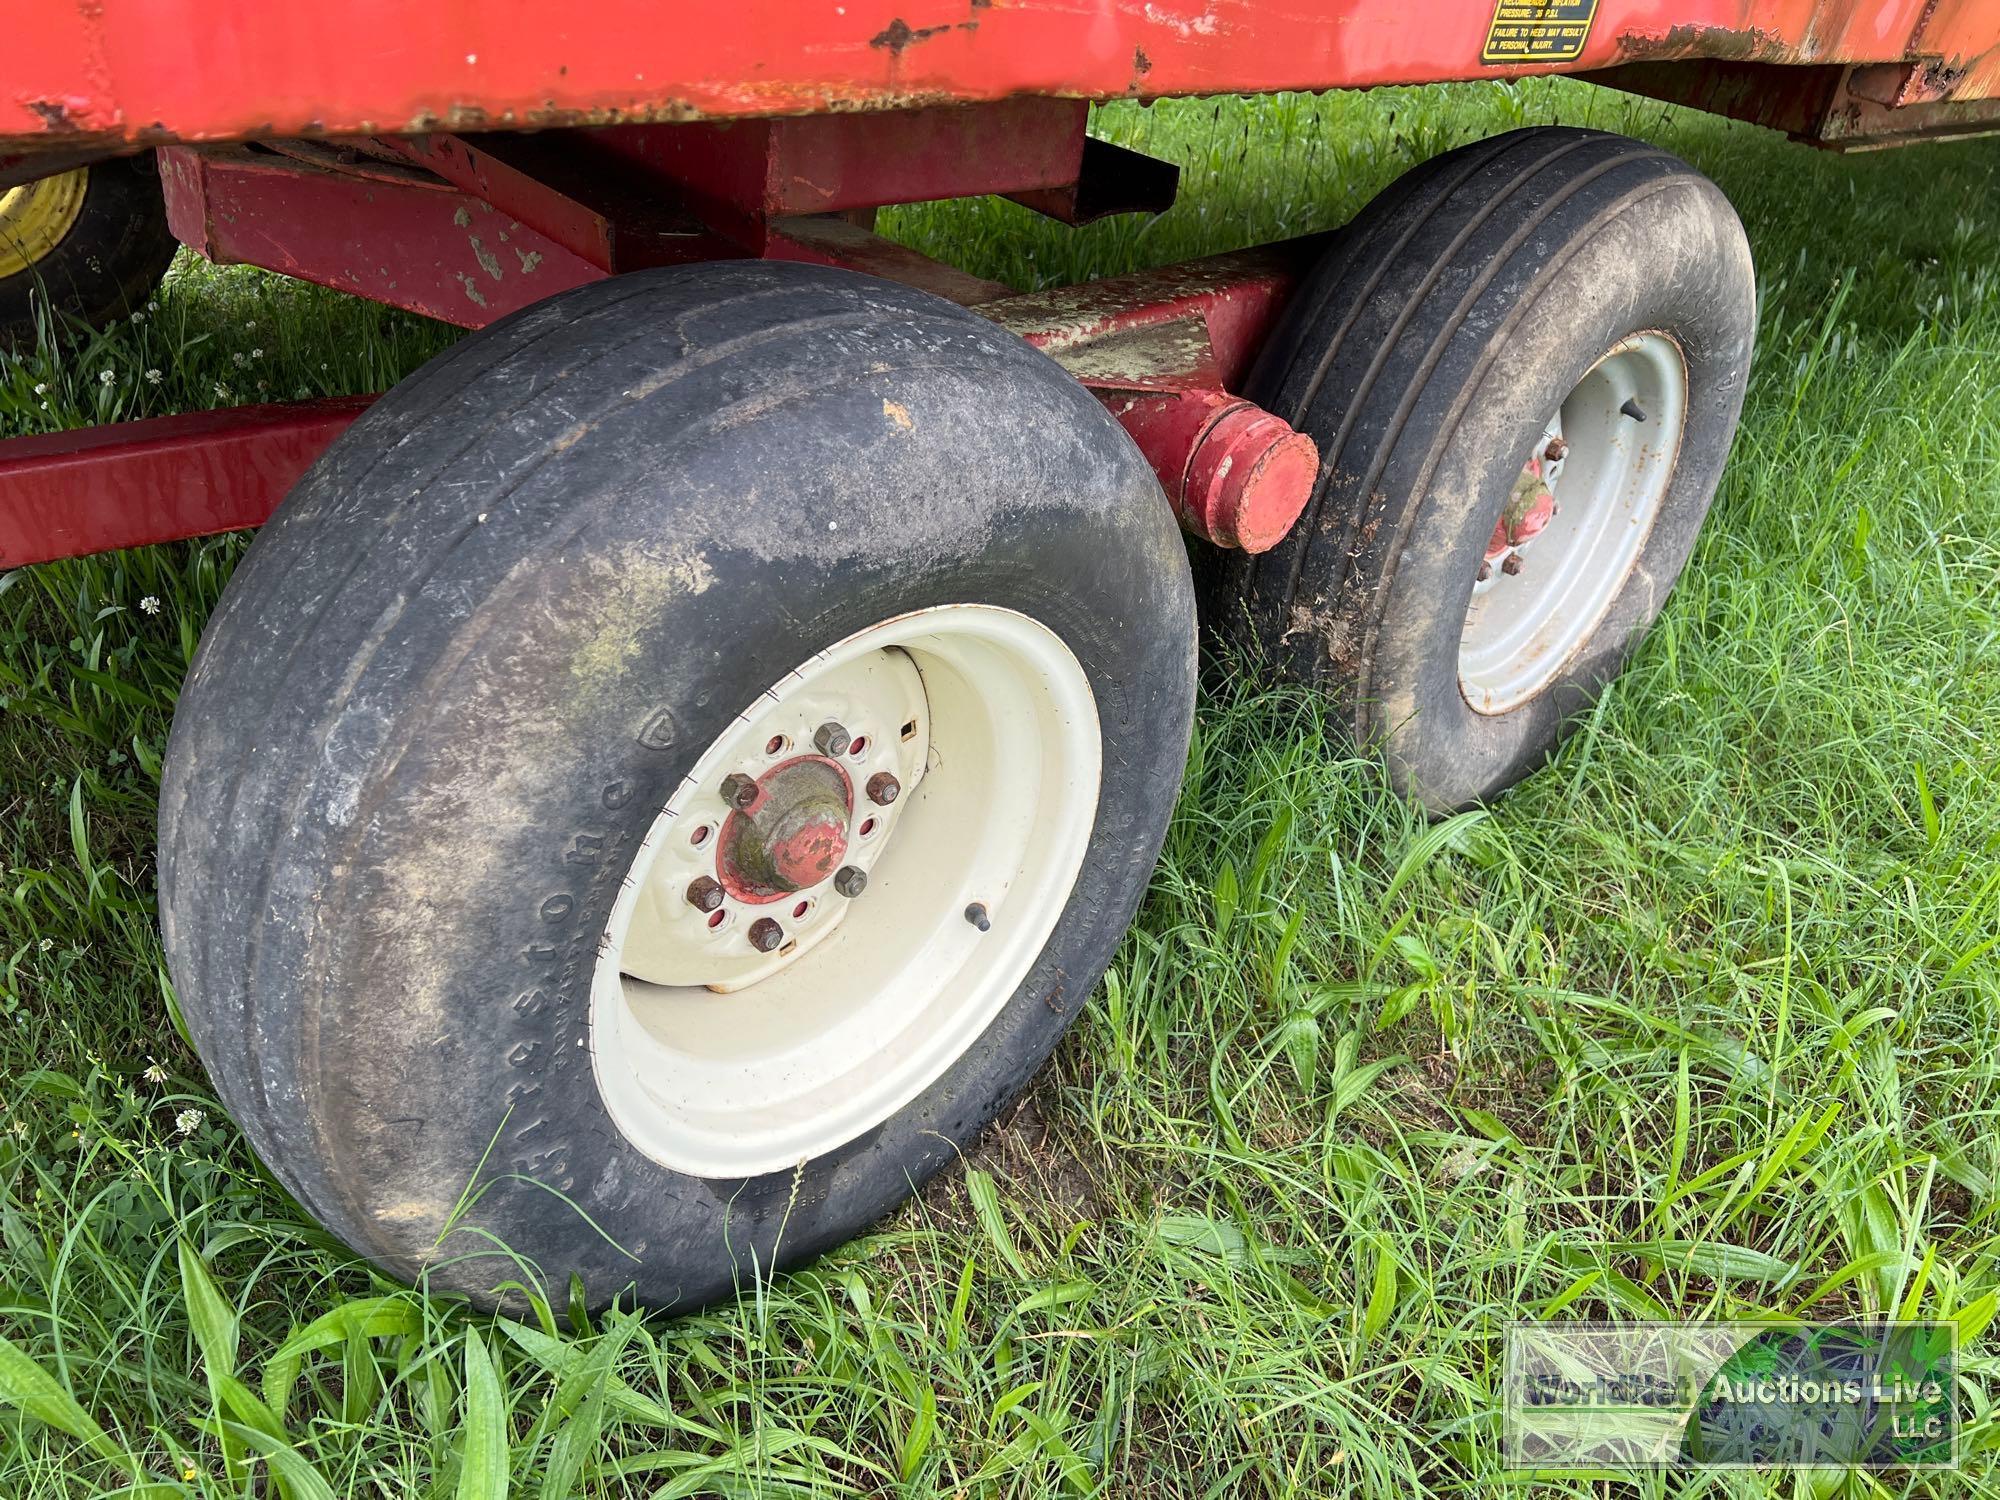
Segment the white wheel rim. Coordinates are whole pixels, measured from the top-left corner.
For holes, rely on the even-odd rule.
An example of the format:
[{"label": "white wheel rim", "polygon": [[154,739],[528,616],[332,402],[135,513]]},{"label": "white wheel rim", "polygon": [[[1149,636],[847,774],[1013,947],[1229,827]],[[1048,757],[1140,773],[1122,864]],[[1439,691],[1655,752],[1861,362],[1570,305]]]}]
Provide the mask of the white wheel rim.
[{"label": "white wheel rim", "polygon": [[[1686,421],[1686,369],[1679,347],[1664,333],[1646,332],[1622,340],[1587,372],[1548,424],[1531,462],[1540,462],[1557,510],[1544,531],[1495,558],[1475,585],[1461,636],[1459,662],[1460,691],[1474,712],[1502,715],[1531,700],[1557,679],[1596,630],[1637,562],[1669,486]],[[1560,438],[1568,449],[1557,462],[1540,459],[1550,438]]]},{"label": "white wheel rim", "polygon": [[[701,757],[647,834],[614,908],[594,975],[591,1026],[594,1073],[612,1119],[638,1149],[670,1169],[705,1178],[738,1178],[787,1169],[856,1139],[921,1093],[972,1045],[1020,985],[1068,904],[1095,824],[1102,748],[1093,694],[1079,661],[1052,631],[1020,613],[989,606],[950,604],[886,620],[816,655],[758,697]],[[850,900],[829,879],[772,900],[738,880],[725,897],[720,927],[686,897],[691,881],[718,872],[714,847],[729,824],[720,784],[732,770],[761,777],[801,759],[836,761],[854,787],[842,864],[865,872],[866,891]],[[814,729],[834,720],[867,745],[832,757],[814,751]],[[772,911],[786,932],[778,950],[759,953],[746,936],[751,921]],[[887,807],[870,802],[864,787],[884,771],[902,786]],[[977,902],[990,926],[982,932],[966,913]]]}]

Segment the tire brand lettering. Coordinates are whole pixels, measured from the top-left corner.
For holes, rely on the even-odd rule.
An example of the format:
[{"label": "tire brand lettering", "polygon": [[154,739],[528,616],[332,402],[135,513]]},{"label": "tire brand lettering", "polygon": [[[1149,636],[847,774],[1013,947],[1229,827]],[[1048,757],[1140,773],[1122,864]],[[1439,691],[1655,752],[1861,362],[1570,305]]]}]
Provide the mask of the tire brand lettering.
[{"label": "tire brand lettering", "polygon": [[570,1186],[565,1149],[559,1145],[545,1150],[532,1153],[521,1162],[525,1174],[546,1182],[554,1182],[560,1189]]},{"label": "tire brand lettering", "polygon": [[[502,1147],[516,1171],[563,1191],[573,1190],[569,1144],[563,1137],[571,1118],[566,1111],[552,1115],[530,1108],[530,1101],[540,1100],[545,1081],[555,1080],[556,1096],[566,1100],[589,1082],[575,1075],[588,1072],[590,1053],[585,1043],[577,996],[587,996],[598,955],[599,932],[590,924],[576,921],[577,913],[608,897],[629,862],[632,835],[620,829],[604,833],[588,831],[569,834],[550,854],[568,874],[569,888],[546,893],[536,901],[532,920],[567,930],[531,942],[517,951],[531,973],[509,1004],[518,1029],[503,1057],[508,1066],[536,1075],[513,1084],[505,1094],[511,1113]],[[630,804],[636,793],[623,780],[603,784],[597,799],[610,811]]]}]

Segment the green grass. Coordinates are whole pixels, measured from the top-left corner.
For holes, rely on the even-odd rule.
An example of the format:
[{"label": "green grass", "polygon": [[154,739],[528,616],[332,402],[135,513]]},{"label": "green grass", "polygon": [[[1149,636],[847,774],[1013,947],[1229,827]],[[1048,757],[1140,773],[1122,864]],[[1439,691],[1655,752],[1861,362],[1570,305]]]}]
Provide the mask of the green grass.
[{"label": "green grass", "polygon": [[[177,1032],[152,919],[152,802],[176,681],[242,543],[236,538],[39,568],[0,581],[0,1494],[375,1495],[593,1495],[1488,1494],[1501,1486],[1492,1399],[1508,1319],[1901,1311],[1963,1322],[1967,1473],[1852,1481],[1850,1493],[1994,1493],[1990,1406],[2000,1122],[2000,142],[1831,159],[1755,131],[1565,83],[1108,109],[1099,128],[1186,166],[1184,200],[1165,218],[1067,231],[993,202],[899,210],[886,223],[909,242],[1026,287],[1337,224],[1404,167],[1439,149],[1524,122],[1592,123],[1658,140],[1717,177],[1744,215],[1762,269],[1762,336],[1737,449],[1691,569],[1638,661],[1553,764],[1491,810],[1427,827],[1324,736],[1315,702],[1221,684],[1200,712],[1185,791],[1144,912],[1057,1061],[958,1175],[825,1262],[702,1315],[505,1324],[382,1282],[309,1223],[253,1162]],[[0,431],[17,432],[242,398],[377,388],[444,344],[441,330],[273,277],[180,264],[146,323],[0,366]],[[1838,1480],[1743,1474],[1635,1482],[1636,1494],[1832,1494]]]}]

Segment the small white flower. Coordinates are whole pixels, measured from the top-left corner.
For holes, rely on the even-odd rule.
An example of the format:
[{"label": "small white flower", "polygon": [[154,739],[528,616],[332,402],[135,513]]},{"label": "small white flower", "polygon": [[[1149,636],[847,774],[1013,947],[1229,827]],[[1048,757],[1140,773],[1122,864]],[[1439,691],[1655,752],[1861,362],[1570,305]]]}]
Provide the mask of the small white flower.
[{"label": "small white flower", "polygon": [[158,312],[158,304],[156,300],[149,300],[146,304],[146,310],[149,312]]},{"label": "small white flower", "polygon": [[174,1122],[176,1131],[183,1135],[190,1134],[201,1126],[205,1119],[205,1113],[199,1109],[191,1108],[183,1110],[176,1114]]},{"label": "small white flower", "polygon": [[155,1060],[149,1057],[149,1066],[143,1071],[142,1076],[146,1082],[156,1085],[162,1085],[167,1081],[166,1069]]},{"label": "small white flower", "polygon": [[48,387],[47,382],[37,382],[33,388],[33,393],[39,396],[47,393]]},{"label": "small white flower", "polygon": [[40,941],[38,946],[40,951],[44,953],[50,952],[54,946],[53,940],[44,936]]},{"label": "small white flower", "polygon": [[248,362],[247,358],[242,352],[238,351],[231,354],[231,359],[233,364],[239,368],[243,368],[247,367]]},{"label": "small white flower", "polygon": [[251,360],[258,360],[264,357],[264,350],[260,347],[254,347],[250,355]]},{"label": "small white flower", "polygon": [[144,377],[147,383],[156,386],[161,385],[163,378],[163,372],[157,368],[152,368],[145,371]]},{"label": "small white flower", "polygon": [[157,596],[148,595],[139,600],[139,607],[146,615],[157,615],[161,608],[161,602]]},{"label": "small white flower", "polygon": [[232,400],[232,394],[227,385],[221,382],[214,382],[214,392],[217,398],[224,401]]},{"label": "small white flower", "polygon": [[143,324],[146,320],[146,315],[143,313],[136,312],[130,317],[130,322],[136,325]]},{"label": "small white flower", "polygon": [[116,377],[114,371],[108,368],[101,371],[99,377],[101,384],[108,386],[114,383]]}]

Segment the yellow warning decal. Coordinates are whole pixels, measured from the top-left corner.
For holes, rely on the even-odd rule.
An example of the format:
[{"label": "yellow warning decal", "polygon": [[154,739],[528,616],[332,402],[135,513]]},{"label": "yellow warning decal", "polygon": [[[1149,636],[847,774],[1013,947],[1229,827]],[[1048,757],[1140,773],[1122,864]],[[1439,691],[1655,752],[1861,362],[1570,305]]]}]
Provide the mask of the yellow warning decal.
[{"label": "yellow warning decal", "polygon": [[1596,10],[1597,0],[1497,0],[1481,61],[1490,64],[1510,64],[1576,60],[1582,52]]}]

